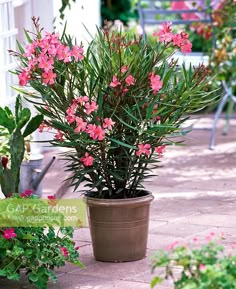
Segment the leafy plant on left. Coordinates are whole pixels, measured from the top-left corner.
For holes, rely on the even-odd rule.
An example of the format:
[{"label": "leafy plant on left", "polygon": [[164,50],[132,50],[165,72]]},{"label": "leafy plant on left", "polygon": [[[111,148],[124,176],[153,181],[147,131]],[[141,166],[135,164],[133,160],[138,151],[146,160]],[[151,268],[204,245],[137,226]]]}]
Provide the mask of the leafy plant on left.
[{"label": "leafy plant on left", "polygon": [[[64,266],[66,262],[70,262],[83,268],[83,266],[79,259],[78,247],[75,244],[72,239],[73,235],[73,228],[69,227],[61,227],[56,229],[52,227],[47,228],[43,227],[19,227],[15,228],[9,227],[0,227],[0,276],[8,278],[6,279],[20,281],[20,270],[24,268],[29,282],[39,289],[47,289],[49,279],[56,283],[57,278],[53,270],[56,267]],[[12,198],[23,199],[32,199],[38,197],[27,191],[21,194],[13,194]],[[0,218],[2,213],[0,212]]]},{"label": "leafy plant on left", "polygon": [[15,112],[11,111],[7,106],[4,108],[0,107],[0,127],[3,131],[7,140],[5,143],[6,147],[5,151],[7,155],[1,156],[0,169],[0,183],[2,191],[6,197],[7,196],[13,193],[17,193],[20,179],[20,167],[24,157],[25,151],[25,142],[26,138],[34,132],[39,126],[43,120],[43,116],[39,114],[31,118],[31,113],[30,109],[22,106],[22,101],[20,96],[18,95],[15,106]]}]

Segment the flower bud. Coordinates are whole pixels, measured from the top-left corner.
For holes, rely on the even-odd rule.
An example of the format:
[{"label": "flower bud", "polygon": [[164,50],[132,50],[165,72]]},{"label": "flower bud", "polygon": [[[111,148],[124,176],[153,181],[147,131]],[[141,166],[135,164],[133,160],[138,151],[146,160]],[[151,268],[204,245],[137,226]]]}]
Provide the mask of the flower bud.
[{"label": "flower bud", "polygon": [[6,169],[8,161],[8,157],[4,156],[2,156],[1,160],[2,164],[2,166],[5,170]]}]

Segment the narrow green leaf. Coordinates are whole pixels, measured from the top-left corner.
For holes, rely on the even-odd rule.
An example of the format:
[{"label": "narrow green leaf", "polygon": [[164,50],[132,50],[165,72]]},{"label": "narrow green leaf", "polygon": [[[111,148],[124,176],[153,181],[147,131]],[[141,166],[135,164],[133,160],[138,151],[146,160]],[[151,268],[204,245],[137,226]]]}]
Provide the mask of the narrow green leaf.
[{"label": "narrow green leaf", "polygon": [[150,288],[154,288],[157,284],[160,284],[163,280],[163,279],[157,276],[155,276],[152,280],[150,286],[152,287]]},{"label": "narrow green leaf", "polygon": [[20,129],[24,127],[29,120],[31,116],[31,112],[29,108],[23,108],[20,112],[19,116],[18,121],[16,124],[17,128]]},{"label": "narrow green leaf", "polygon": [[43,115],[37,115],[31,119],[27,125],[23,133],[23,136],[24,138],[33,133],[39,126],[42,123],[43,119]]},{"label": "narrow green leaf", "polygon": [[135,149],[133,150],[138,149],[136,147],[128,144],[122,141],[120,141],[116,139],[112,138],[107,138],[109,139],[113,142],[124,147],[130,148],[131,149]]}]

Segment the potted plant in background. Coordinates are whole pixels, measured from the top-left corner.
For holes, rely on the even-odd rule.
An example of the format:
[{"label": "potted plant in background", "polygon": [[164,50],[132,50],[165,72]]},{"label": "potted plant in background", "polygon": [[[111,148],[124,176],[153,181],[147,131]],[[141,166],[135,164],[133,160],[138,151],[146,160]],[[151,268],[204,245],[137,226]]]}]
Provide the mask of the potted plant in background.
[{"label": "potted plant in background", "polygon": [[126,35],[121,32],[109,32],[98,29],[97,35],[84,53],[83,48],[74,44],[71,37],[64,33],[60,39],[57,33],[42,33],[37,20],[33,18],[37,34],[26,33],[28,43],[25,48],[19,44],[19,52],[12,52],[20,62],[17,71],[20,85],[26,88],[18,88],[36,107],[45,117],[43,126],[56,128],[54,145],[72,148],[63,155],[68,160],[67,169],[72,172],[72,184],[76,190],[83,181],[88,189],[85,193],[95,258],[104,261],[129,261],[144,258],[146,250],[150,201],[154,200],[152,194],[143,189],[143,182],[157,166],[166,146],[175,143],[171,137],[181,130],[181,125],[187,118],[186,114],[200,109],[212,102],[209,92],[204,91],[208,78],[208,70],[203,66],[186,68],[177,66],[177,62],[170,58],[178,48],[184,53],[191,51],[191,45],[185,32],[178,34],[172,33],[170,23],[163,24],[159,32],[154,35],[156,42],[148,43],[140,37]]}]

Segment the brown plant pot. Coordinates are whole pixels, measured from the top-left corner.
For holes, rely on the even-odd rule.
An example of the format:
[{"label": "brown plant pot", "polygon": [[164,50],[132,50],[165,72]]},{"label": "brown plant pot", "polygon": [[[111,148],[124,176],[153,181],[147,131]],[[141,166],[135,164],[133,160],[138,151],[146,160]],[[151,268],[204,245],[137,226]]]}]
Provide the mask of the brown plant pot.
[{"label": "brown plant pot", "polygon": [[148,194],[142,197],[126,199],[100,199],[88,197],[84,197],[87,204],[87,209],[94,255],[95,259],[100,261],[115,262],[120,262],[140,260],[145,257],[147,244],[149,220],[149,212],[150,204],[154,197],[151,193],[147,192]]}]

